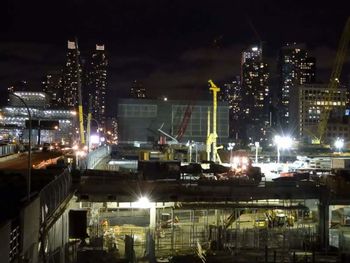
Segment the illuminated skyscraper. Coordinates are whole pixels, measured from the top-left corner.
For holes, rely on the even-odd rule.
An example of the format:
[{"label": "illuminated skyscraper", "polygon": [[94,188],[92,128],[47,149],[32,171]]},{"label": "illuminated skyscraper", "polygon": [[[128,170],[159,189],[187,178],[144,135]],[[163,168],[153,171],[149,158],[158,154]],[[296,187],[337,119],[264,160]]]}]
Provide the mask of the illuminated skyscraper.
[{"label": "illuminated skyscraper", "polygon": [[281,112],[280,113],[280,122],[281,126],[285,128],[289,126],[290,120],[290,108],[290,94],[292,93],[292,89],[294,89],[299,85],[314,83],[315,81],[316,59],[312,57],[308,57],[308,55],[304,45],[299,45],[295,44],[289,44],[281,49],[279,61],[280,83],[280,104],[279,108]]},{"label": "illuminated skyscraper", "polygon": [[101,127],[105,127],[106,115],[106,97],[107,75],[107,67],[108,63],[105,52],[105,46],[97,44],[95,50],[92,55],[86,70],[87,77],[88,81],[87,86],[89,97],[91,97],[92,101],[92,113],[93,117],[98,121]]},{"label": "illuminated skyscraper", "polygon": [[267,138],[267,128],[269,125],[269,106],[271,101],[269,89],[269,76],[268,65],[263,60],[261,48],[254,46],[243,52],[242,57],[242,89],[241,93],[242,99],[242,123],[246,123],[247,127],[246,132],[248,141],[253,142],[258,141],[263,143]]},{"label": "illuminated skyscraper", "polygon": [[78,69],[81,74],[81,65],[78,63],[77,65],[76,50],[76,44],[72,41],[68,41],[68,51],[66,57],[66,63],[63,70],[62,86],[63,88],[63,100],[62,102],[64,106],[74,107],[77,106],[79,100],[78,97]]},{"label": "illuminated skyscraper", "polygon": [[242,117],[242,101],[241,84],[240,77],[236,76],[234,80],[232,82],[224,84],[219,94],[220,101],[224,101],[228,103],[229,107],[229,122],[230,138],[234,138],[238,137],[239,131],[239,123]]},{"label": "illuminated skyscraper", "polygon": [[242,53],[242,58],[241,63],[242,65],[247,62],[252,61],[260,61],[262,58],[262,48],[261,48],[257,46],[253,46],[243,52]]},{"label": "illuminated skyscraper", "polygon": [[130,96],[131,98],[135,98],[139,99],[146,98],[146,90],[143,85],[143,84],[136,80],[134,80],[131,88],[130,89]]},{"label": "illuminated skyscraper", "polygon": [[225,101],[229,103],[230,112],[232,112],[233,116],[234,119],[238,119],[238,115],[240,115],[242,109],[241,108],[242,99],[241,92],[241,85],[240,78],[241,77],[237,76],[236,77],[232,82],[224,84],[222,89],[219,94],[220,98],[221,101]]}]

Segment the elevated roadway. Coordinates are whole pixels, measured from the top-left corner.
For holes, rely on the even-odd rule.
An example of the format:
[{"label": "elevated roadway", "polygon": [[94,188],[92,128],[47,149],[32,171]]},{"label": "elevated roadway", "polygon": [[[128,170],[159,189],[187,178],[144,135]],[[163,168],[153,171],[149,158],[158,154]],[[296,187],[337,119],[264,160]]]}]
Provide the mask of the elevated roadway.
[{"label": "elevated roadway", "polygon": [[[27,162],[28,158],[28,154],[26,153],[22,153],[20,154],[16,154],[11,156],[0,158],[0,170],[23,170],[28,168],[28,164]],[[56,158],[62,155],[62,153],[56,152],[34,152],[33,151],[31,161],[32,159],[32,165],[36,166],[37,165],[46,160]]]},{"label": "elevated roadway", "polygon": [[131,174],[123,177],[117,176],[117,173],[104,171],[99,173],[95,171],[89,176],[82,176],[80,184],[76,194],[82,200],[97,202],[113,201],[120,202],[134,202],[141,196],[148,196],[151,201],[158,202],[211,202],[230,201],[234,200],[239,201],[244,201],[274,199],[329,199],[330,193],[327,187],[311,181],[301,182],[263,182],[257,183],[246,181],[233,180],[219,181],[210,180],[200,181],[190,181],[186,180],[174,181],[150,181],[138,180],[137,174]]}]

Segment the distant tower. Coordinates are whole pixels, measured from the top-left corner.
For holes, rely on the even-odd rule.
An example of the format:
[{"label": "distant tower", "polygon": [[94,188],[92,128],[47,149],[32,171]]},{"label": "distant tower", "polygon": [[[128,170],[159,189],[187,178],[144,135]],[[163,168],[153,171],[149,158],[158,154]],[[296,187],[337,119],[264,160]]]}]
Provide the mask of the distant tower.
[{"label": "distant tower", "polygon": [[62,79],[62,73],[59,71],[52,71],[54,72],[49,72],[44,78],[42,81],[42,90],[49,96],[50,100],[50,106],[56,107],[62,105],[63,100]]},{"label": "distant tower", "polygon": [[239,121],[241,120],[242,114],[242,94],[240,76],[236,76],[232,82],[224,84],[219,95],[220,97],[220,101],[223,101],[228,102],[229,106],[229,121],[230,137],[233,138],[237,138],[239,133],[240,133],[239,128]]},{"label": "distant tower", "polygon": [[23,91],[29,91],[29,86],[27,81],[23,80],[19,81],[16,81],[8,87],[8,92]]},{"label": "distant tower", "polygon": [[263,143],[267,138],[266,134],[269,123],[269,106],[271,101],[269,85],[269,72],[267,63],[264,62],[262,56],[262,49],[256,46],[252,46],[242,54],[242,66],[241,70],[242,78],[242,119],[247,127],[246,131],[248,140],[253,143],[258,141]]},{"label": "distant tower", "polygon": [[309,57],[305,48],[306,45],[293,43],[294,44],[288,44],[281,49],[279,58],[280,92],[280,122],[281,126],[285,128],[289,127],[290,121],[290,107],[294,105],[290,105],[290,95],[295,88],[300,85],[306,84],[310,84],[315,82],[316,63],[316,59],[312,57]]},{"label": "distant tower", "polygon": [[77,106],[78,102],[78,70],[82,71],[81,70],[81,64],[77,65],[76,61],[76,46],[74,41],[68,41],[68,51],[66,57],[66,63],[63,72],[62,84],[63,88],[63,101],[62,101],[64,106],[73,107]]},{"label": "distant tower", "polygon": [[130,90],[130,97],[133,98],[142,99],[146,98],[146,90],[140,82],[134,79],[133,84]]},{"label": "distant tower", "polygon": [[87,72],[89,96],[93,97],[92,98],[92,114],[94,118],[98,121],[101,127],[105,127],[106,117],[106,99],[107,77],[107,67],[108,63],[105,52],[105,45],[101,45],[97,44],[95,50],[92,55],[88,66]]}]

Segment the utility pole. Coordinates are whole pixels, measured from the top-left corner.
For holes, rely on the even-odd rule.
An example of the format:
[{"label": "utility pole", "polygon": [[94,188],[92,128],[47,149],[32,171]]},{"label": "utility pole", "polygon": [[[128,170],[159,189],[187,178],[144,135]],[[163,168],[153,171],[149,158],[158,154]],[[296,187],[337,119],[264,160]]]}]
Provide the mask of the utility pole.
[{"label": "utility pole", "polygon": [[25,107],[27,111],[29,121],[28,138],[28,159],[27,170],[28,168],[27,175],[27,201],[30,201],[31,187],[31,150],[32,124],[32,118],[31,113],[28,106],[24,100],[18,95],[14,93],[11,93],[9,94],[17,98],[18,98]]}]

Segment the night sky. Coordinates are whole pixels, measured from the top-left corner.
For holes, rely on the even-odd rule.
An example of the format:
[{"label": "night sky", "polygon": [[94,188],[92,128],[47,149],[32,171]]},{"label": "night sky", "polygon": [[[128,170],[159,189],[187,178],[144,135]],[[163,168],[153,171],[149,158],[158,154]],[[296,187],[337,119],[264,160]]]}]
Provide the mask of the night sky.
[{"label": "night sky", "polygon": [[[143,81],[149,95],[156,98],[164,95],[174,98],[184,98],[209,95],[207,91],[207,80],[211,78],[220,84],[230,80],[240,72],[240,55],[243,49],[252,44],[263,42],[264,53],[274,78],[278,49],[287,42],[306,43],[311,55],[317,58],[317,78],[321,81],[327,81],[337,45],[348,15],[349,6],[348,1],[327,1],[323,4],[318,1],[199,1],[136,0],[117,1],[97,0],[93,1],[79,0],[25,1],[5,0],[1,7],[0,28],[0,90],[4,91],[15,80],[27,80],[31,86],[37,88],[40,84],[40,80],[48,71],[60,69],[65,62],[66,47],[67,39],[77,36],[82,53],[88,54],[94,47],[95,43],[105,43],[109,62],[108,75],[108,114],[115,112],[111,102],[117,97],[126,96],[133,80]],[[347,80],[350,72],[346,66],[342,75]]]}]

